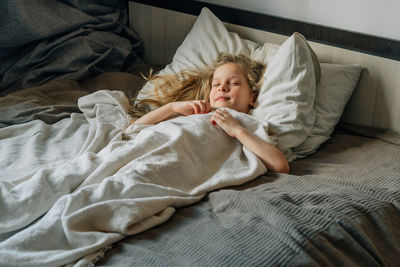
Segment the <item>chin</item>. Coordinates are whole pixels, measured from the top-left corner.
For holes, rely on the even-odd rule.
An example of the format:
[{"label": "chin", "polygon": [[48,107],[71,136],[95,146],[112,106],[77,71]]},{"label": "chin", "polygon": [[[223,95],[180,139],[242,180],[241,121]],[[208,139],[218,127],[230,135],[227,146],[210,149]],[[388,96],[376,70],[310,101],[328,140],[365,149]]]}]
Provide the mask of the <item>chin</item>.
[{"label": "chin", "polygon": [[224,103],[221,103],[220,101],[215,103],[213,103],[215,104],[211,106],[214,108],[226,107],[228,106]]},{"label": "chin", "polygon": [[215,105],[214,108],[233,108],[228,105]]}]

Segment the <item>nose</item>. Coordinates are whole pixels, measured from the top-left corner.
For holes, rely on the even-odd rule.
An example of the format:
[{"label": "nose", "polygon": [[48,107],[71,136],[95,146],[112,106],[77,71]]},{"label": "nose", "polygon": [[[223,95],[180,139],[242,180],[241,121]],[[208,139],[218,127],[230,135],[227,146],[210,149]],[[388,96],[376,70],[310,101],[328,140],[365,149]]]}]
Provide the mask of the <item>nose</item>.
[{"label": "nose", "polygon": [[218,91],[225,91],[223,92],[229,91],[229,87],[227,83],[224,82],[223,84],[222,82],[218,89]]}]

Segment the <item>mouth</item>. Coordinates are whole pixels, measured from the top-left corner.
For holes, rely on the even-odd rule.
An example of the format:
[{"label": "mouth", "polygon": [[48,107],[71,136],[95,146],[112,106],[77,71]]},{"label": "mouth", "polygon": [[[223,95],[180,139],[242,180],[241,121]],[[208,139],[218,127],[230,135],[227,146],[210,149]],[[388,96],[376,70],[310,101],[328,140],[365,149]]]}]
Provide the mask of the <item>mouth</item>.
[{"label": "mouth", "polygon": [[228,97],[220,96],[215,99],[216,103],[218,101],[227,101],[231,99]]}]

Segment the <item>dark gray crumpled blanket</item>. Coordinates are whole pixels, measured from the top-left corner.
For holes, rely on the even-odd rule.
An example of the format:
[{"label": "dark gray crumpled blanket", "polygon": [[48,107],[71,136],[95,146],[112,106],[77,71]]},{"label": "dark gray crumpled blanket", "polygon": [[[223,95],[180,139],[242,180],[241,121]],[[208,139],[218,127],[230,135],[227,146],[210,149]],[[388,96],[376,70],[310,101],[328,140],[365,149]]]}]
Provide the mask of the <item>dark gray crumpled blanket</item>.
[{"label": "dark gray crumpled blanket", "polygon": [[107,1],[87,0],[56,0],[52,1],[44,0],[1,0],[0,5],[0,96],[21,89],[40,85],[47,81],[61,78],[79,80],[89,76],[107,71],[121,71],[128,62],[135,62],[143,51],[143,46],[141,41],[132,30],[127,27],[127,20],[128,14],[126,1],[114,0]]}]

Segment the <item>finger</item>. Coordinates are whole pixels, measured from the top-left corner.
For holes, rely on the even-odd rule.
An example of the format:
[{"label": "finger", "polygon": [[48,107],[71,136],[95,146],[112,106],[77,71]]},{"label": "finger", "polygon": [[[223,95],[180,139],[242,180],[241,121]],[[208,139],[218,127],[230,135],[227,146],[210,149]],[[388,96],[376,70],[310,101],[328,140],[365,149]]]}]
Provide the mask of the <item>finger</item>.
[{"label": "finger", "polygon": [[199,112],[199,108],[198,103],[194,102],[192,104],[194,111],[195,114],[198,114]]},{"label": "finger", "polygon": [[232,114],[226,110],[222,109],[224,110],[221,110],[221,113],[220,113],[222,117],[226,119],[231,118],[233,118]]},{"label": "finger", "polygon": [[230,114],[227,110],[223,109],[220,109],[218,110],[221,114],[226,115],[230,115]]},{"label": "finger", "polygon": [[213,125],[216,125],[217,123],[216,121],[217,117],[216,119],[216,114],[215,113],[211,116],[210,120]]},{"label": "finger", "polygon": [[199,101],[199,105],[201,108],[201,113],[208,113],[209,111],[209,109],[208,102],[204,100],[200,100],[202,101]]},{"label": "finger", "polygon": [[219,114],[215,114],[215,115],[212,120],[213,124],[216,124],[220,126],[224,124],[225,122],[225,118]]},{"label": "finger", "polygon": [[225,111],[221,109],[217,109],[215,113],[218,117],[223,118],[227,115],[226,114]]},{"label": "finger", "polygon": [[206,113],[210,112],[211,108],[210,103],[208,101],[204,101],[205,103],[205,113]]},{"label": "finger", "polygon": [[203,101],[199,101],[198,103],[199,109],[199,113],[204,113],[205,106],[204,105]]},{"label": "finger", "polygon": [[219,112],[215,112],[215,114],[216,118],[217,118],[222,121],[226,119],[227,118],[226,114],[222,111],[217,111]]},{"label": "finger", "polygon": [[210,110],[210,105],[208,101],[203,101],[204,111],[204,113],[208,113]]}]

